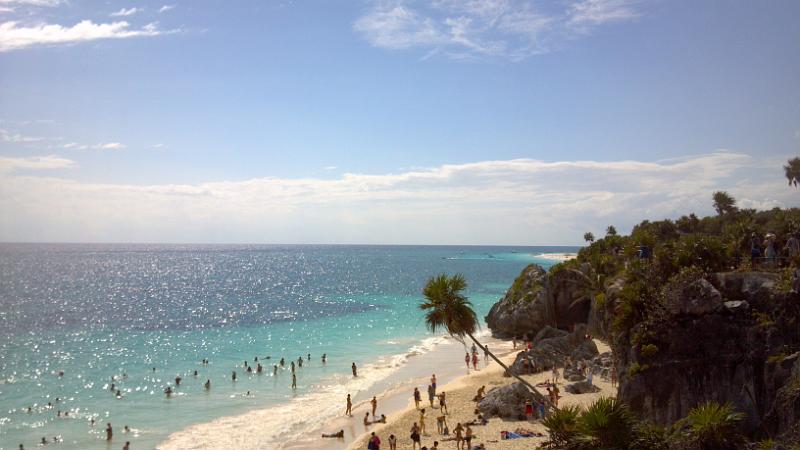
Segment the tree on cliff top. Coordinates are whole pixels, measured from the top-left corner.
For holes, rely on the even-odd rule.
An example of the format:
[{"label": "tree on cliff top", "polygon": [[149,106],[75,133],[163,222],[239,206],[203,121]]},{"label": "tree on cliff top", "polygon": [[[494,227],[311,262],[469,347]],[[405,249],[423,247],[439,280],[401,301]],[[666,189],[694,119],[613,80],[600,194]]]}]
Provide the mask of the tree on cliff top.
[{"label": "tree on cliff top", "polygon": [[714,204],[714,207],[720,217],[725,214],[729,214],[735,212],[737,209],[735,205],[736,203],[735,199],[726,192],[724,191],[716,191],[712,196]]},{"label": "tree on cliff top", "polygon": [[594,242],[595,238],[593,234],[594,233],[588,232],[584,234],[583,237],[585,241],[590,243]]},{"label": "tree on cliff top", "polygon": [[783,166],[784,167],[785,175],[788,180],[790,186],[798,187],[797,186],[800,179],[800,157],[796,157],[787,161],[787,165]]},{"label": "tree on cliff top", "polygon": [[467,336],[502,367],[530,390],[536,396],[539,401],[549,402],[534,386],[516,374],[505,364],[476,339],[474,335],[478,328],[477,316],[471,306],[471,302],[462,294],[468,285],[463,275],[457,274],[451,277],[446,274],[441,274],[429,279],[423,290],[425,301],[419,305],[421,310],[426,311],[425,322],[431,333],[443,328],[452,336],[460,340]]}]

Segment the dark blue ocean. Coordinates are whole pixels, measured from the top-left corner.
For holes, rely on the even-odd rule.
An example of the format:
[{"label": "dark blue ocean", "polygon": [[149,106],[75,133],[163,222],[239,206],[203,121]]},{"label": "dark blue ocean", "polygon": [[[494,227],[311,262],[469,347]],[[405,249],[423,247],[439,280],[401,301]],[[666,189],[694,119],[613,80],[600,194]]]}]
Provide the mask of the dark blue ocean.
[{"label": "dark blue ocean", "polygon": [[[418,308],[422,286],[429,277],[442,272],[464,274],[469,282],[468,294],[481,318],[502,295],[523,267],[534,261],[548,267],[554,262],[534,255],[577,250],[573,247],[216,245],[0,244],[0,450],[35,447],[42,437],[61,440],[56,449],[106,450],[104,423],[112,422],[115,432],[114,449],[129,439],[133,449],[153,449],[172,433],[194,425],[256,409],[283,405],[306,398],[324,420],[330,397],[345,391],[365,392],[380,379],[391,375],[393,365],[377,367],[376,362],[427,349],[432,344]],[[297,372],[298,389],[292,392],[287,368],[273,376],[273,365],[283,356],[287,362],[312,355]],[[364,368],[365,375],[354,385],[349,374],[351,361]],[[260,374],[246,372],[244,361],[255,368],[257,356],[265,371]],[[176,390],[170,399],[162,393],[168,385]],[[212,390],[202,389],[204,381],[211,380]],[[326,365],[319,360],[324,352],[329,357]],[[179,387],[174,387],[176,375],[183,379]],[[238,380],[230,380],[235,369]],[[125,424],[132,430],[123,434]]]}]

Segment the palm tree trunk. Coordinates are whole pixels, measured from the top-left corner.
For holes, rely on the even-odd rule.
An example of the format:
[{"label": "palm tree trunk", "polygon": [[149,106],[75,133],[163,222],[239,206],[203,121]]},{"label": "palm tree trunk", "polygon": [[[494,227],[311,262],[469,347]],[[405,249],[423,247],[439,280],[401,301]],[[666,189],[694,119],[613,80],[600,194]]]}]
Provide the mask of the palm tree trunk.
[{"label": "palm tree trunk", "polygon": [[509,374],[515,378],[532,392],[537,399],[539,401],[549,405],[552,409],[558,409],[550,400],[550,399],[541,394],[536,388],[513,371],[502,361],[490,351],[487,351],[486,347],[479,342],[471,333],[466,333],[473,341],[480,348],[492,358],[496,362]]}]

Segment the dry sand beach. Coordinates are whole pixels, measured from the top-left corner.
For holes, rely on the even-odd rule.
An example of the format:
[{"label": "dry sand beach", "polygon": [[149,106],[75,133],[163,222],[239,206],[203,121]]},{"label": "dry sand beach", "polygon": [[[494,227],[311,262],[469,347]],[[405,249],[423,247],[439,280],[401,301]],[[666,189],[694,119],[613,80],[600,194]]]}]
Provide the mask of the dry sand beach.
[{"label": "dry sand beach", "polygon": [[[487,367],[481,362],[481,368],[440,387],[437,392],[445,391],[447,395],[449,413],[446,417],[451,431],[459,422],[464,423],[475,419],[474,411],[476,407],[473,397],[481,386],[486,386],[486,391],[513,383],[515,379],[511,377],[504,377],[501,367],[492,361]],[[546,435],[546,431],[539,421],[509,421],[496,418],[491,418],[486,426],[473,426],[473,446],[483,443],[487,449],[530,449],[547,438],[526,438],[507,440],[500,440],[501,431],[513,431],[520,427]],[[387,424],[374,425],[346,448],[349,450],[366,449],[370,432],[375,432],[383,442],[382,447],[388,448],[388,437],[393,433],[397,438],[399,450],[412,449],[412,442],[409,436],[413,423],[419,421],[419,413],[410,399],[407,407],[402,413],[389,417]],[[616,388],[612,388],[609,380],[603,380],[598,377],[593,381],[601,389],[598,393],[573,395],[563,390],[563,381],[559,380],[561,392],[560,406],[574,404],[585,406],[601,396],[616,396]],[[453,449],[457,447],[454,441],[443,441],[444,437],[436,431],[436,418],[440,413],[437,401],[435,409],[427,408],[425,421],[427,431],[422,437],[422,445],[431,448],[435,440],[439,440],[439,448]],[[510,365],[519,349],[513,350],[510,342],[499,341],[495,343],[493,349],[504,362]],[[549,379],[549,371],[523,377],[534,385]],[[603,342],[595,340],[600,352],[610,351],[609,347]],[[419,386],[423,396],[423,404],[428,405],[425,386]],[[355,414],[352,420],[359,422],[363,419],[363,415]]]}]

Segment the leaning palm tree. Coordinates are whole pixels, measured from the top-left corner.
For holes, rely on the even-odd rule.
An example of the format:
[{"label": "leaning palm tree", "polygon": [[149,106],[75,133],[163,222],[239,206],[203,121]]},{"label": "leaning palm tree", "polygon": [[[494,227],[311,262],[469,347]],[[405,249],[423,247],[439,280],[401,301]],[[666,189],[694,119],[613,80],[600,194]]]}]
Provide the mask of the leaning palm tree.
[{"label": "leaning palm tree", "polygon": [[534,386],[516,374],[505,364],[476,339],[474,335],[479,327],[476,314],[472,308],[471,302],[462,294],[467,285],[464,275],[458,274],[450,277],[446,274],[441,274],[429,279],[423,290],[425,301],[419,306],[422,310],[427,311],[425,319],[427,327],[433,332],[443,328],[453,337],[463,342],[463,338],[467,336],[496,362],[530,390],[538,400],[550,404],[549,399],[545,398]]}]

